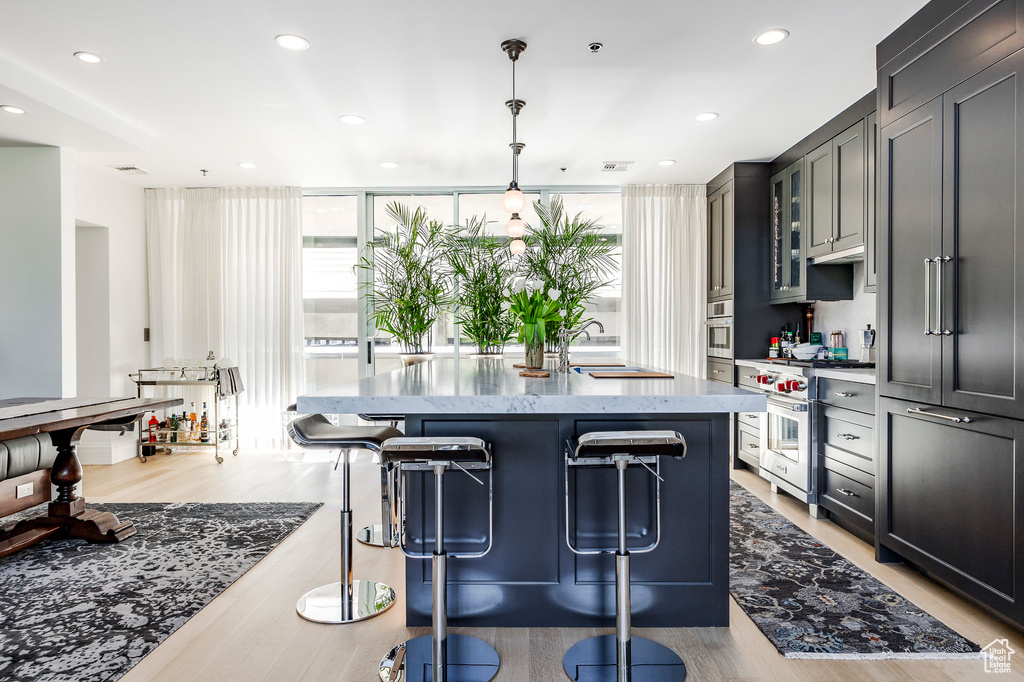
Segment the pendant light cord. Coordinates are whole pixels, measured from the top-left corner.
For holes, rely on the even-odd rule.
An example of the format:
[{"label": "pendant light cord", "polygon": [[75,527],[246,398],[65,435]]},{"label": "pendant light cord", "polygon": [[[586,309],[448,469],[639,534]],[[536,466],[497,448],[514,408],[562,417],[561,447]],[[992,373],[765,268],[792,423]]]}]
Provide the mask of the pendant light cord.
[{"label": "pendant light cord", "polygon": [[513,182],[518,189],[518,158],[517,135],[517,127],[518,105],[516,98],[516,65],[517,59],[512,59],[512,107],[511,107],[513,118]]}]

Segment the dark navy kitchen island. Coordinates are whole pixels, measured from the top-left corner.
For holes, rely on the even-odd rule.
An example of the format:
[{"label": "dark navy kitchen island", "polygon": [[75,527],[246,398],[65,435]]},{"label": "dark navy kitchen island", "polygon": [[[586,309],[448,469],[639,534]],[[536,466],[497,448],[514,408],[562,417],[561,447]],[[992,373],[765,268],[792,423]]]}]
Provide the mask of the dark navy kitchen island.
[{"label": "dark navy kitchen island", "polygon": [[[566,501],[565,443],[575,437],[592,431],[673,430],[683,435],[689,450],[684,460],[662,458],[662,541],[652,553],[634,555],[632,565],[632,614],[635,627],[728,626],[728,577],[729,413],[764,409],[764,397],[681,374],[672,379],[595,379],[585,374],[553,375],[548,379],[523,379],[508,361],[464,362],[436,361],[299,398],[299,412],[406,414],[405,432],[410,436],[476,436],[491,445],[494,480],[493,549],[482,559],[452,560],[449,565],[448,615],[451,626],[606,627],[613,621],[615,576],[613,555],[573,555],[566,543],[566,517],[577,547],[614,547],[616,526],[614,468],[569,469]],[[445,533],[450,551],[471,551],[487,533],[487,489],[458,471],[446,477]],[[640,466],[627,470],[629,545],[648,545],[656,530],[655,477]],[[433,502],[429,477],[413,473],[407,490],[406,535],[411,550],[423,550],[433,543]],[[431,609],[430,561],[407,559],[405,593],[408,626],[429,626]]]}]

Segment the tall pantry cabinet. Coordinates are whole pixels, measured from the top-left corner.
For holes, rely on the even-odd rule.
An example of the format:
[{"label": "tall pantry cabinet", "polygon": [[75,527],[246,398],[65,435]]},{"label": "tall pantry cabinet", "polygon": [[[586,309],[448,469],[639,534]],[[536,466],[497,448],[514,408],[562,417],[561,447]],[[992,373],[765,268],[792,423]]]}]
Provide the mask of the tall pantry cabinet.
[{"label": "tall pantry cabinet", "polygon": [[1024,99],[1024,0],[933,1],[878,47],[879,195],[877,255],[879,306],[879,473],[876,517],[879,551],[891,550],[991,609],[1024,625],[1024,500],[1024,384]]}]

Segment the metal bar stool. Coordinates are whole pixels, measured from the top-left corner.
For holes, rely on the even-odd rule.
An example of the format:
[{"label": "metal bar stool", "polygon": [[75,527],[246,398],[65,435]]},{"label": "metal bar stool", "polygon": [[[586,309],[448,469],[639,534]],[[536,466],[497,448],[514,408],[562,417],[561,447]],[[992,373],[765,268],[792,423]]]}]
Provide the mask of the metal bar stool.
[{"label": "metal bar stool", "polygon": [[299,598],[296,608],[301,617],[315,622],[336,624],[359,621],[382,613],[394,604],[396,597],[394,589],[380,582],[353,579],[352,511],[350,497],[351,478],[350,463],[350,450],[357,449],[379,451],[381,444],[389,438],[402,435],[396,428],[377,426],[334,426],[324,415],[314,414],[294,420],[289,424],[288,431],[291,438],[302,447],[341,450],[340,459],[343,463],[343,507],[341,511],[341,581],[318,587]]},{"label": "metal bar stool", "polygon": [[[686,453],[686,442],[679,433],[672,431],[622,431],[618,432],[593,432],[581,436],[576,444],[568,443],[565,459],[566,539],[569,549],[578,554],[616,553],[616,634],[593,637],[579,642],[569,649],[563,660],[564,670],[570,679],[602,682],[680,682],[686,678],[686,668],[680,657],[668,647],[644,638],[631,638],[630,603],[630,554],[650,552],[657,547],[661,535],[660,458],[666,455],[682,459]],[[573,543],[569,533],[569,466],[614,466],[617,471],[617,545],[615,549],[580,550]],[[656,530],[654,540],[646,546],[632,549],[627,547],[626,508],[626,468],[634,464],[641,465],[656,477]]]},{"label": "metal bar stool", "polygon": [[[380,465],[381,493],[381,523],[362,527],[356,534],[357,541],[366,545],[391,549],[397,547],[402,520],[398,516],[394,502],[395,498],[394,468],[381,460]],[[389,414],[357,414],[360,419],[374,423],[387,422],[392,428],[397,429],[400,422],[404,420],[405,415]]]},{"label": "metal bar stool", "polygon": [[[397,468],[399,516],[404,519],[405,478],[408,471],[433,471],[434,478],[435,534],[434,551],[430,553],[413,553],[407,549],[403,532],[399,547],[409,558],[432,558],[432,633],[409,640],[391,649],[380,662],[379,676],[382,682],[395,682],[404,676],[410,682],[487,682],[497,674],[500,662],[498,654],[492,646],[475,637],[447,633],[447,561],[449,557],[482,557],[491,550],[493,535],[493,473],[490,453],[485,442],[478,438],[462,437],[426,438],[403,437],[386,440],[381,449],[381,458]],[[444,543],[444,476],[448,469],[460,470],[480,484],[485,484],[471,471],[488,471],[488,501],[489,507],[487,545],[482,552],[453,554],[446,551]]]}]

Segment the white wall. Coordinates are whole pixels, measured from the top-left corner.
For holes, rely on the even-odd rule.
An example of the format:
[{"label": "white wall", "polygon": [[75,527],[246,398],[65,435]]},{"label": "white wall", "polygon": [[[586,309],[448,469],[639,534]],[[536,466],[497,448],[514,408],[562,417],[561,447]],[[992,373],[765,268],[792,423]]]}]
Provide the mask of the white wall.
[{"label": "white wall", "polygon": [[100,397],[110,397],[110,349],[109,244],[107,228],[78,224],[76,228],[76,272],[77,290],[76,294],[77,342],[77,388],[79,396]]},{"label": "white wall", "polygon": [[68,397],[76,394],[75,245],[74,202],[73,186],[75,171],[72,154],[55,147],[0,148],[0,330],[0,398],[25,396]]},{"label": "white wall", "polygon": [[[74,217],[79,221],[106,228],[108,237],[109,285],[108,301],[109,317],[109,395],[113,397],[133,397],[136,393],[135,385],[128,378],[129,373],[150,366],[149,344],[143,341],[144,328],[149,327],[145,223],[144,190],[97,170],[78,165],[76,176],[75,207]],[[99,432],[86,432],[79,450],[80,459],[86,464],[110,464],[136,456],[135,434],[118,435]]]}]

